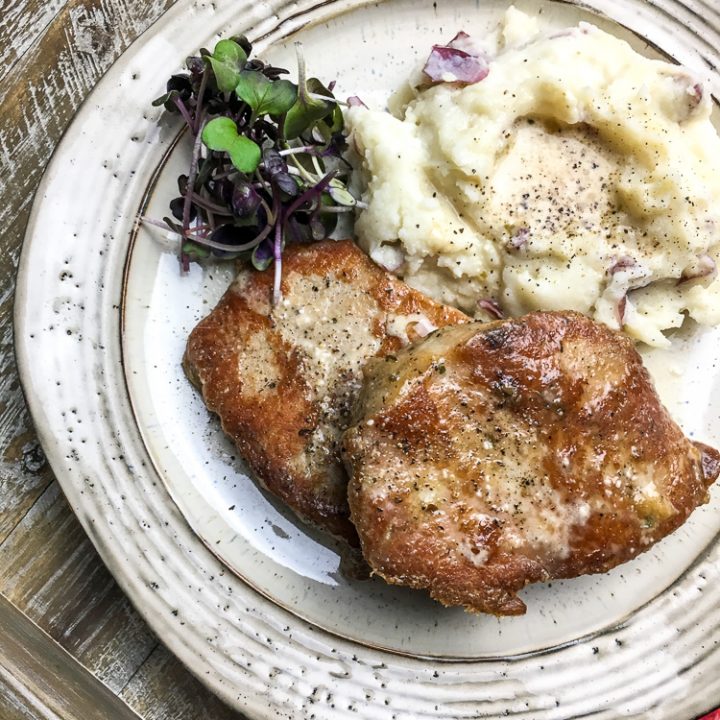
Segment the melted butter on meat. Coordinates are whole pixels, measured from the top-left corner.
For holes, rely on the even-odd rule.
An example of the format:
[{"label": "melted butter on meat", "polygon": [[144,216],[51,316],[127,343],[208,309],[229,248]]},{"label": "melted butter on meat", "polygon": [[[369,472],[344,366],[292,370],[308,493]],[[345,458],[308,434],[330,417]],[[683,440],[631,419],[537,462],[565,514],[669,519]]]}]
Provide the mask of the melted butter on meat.
[{"label": "melted butter on meat", "polygon": [[274,309],[271,317],[276,322],[284,341],[303,352],[303,360],[313,392],[322,394],[329,381],[339,369],[349,372],[356,381],[361,377],[362,366],[367,358],[376,354],[380,348],[381,339],[377,334],[366,332],[380,318],[381,312],[376,302],[361,288],[355,288],[347,283],[332,276],[324,277],[318,275],[300,278],[291,276],[287,279],[288,286],[281,304]]},{"label": "melted butter on meat", "polygon": [[[357,288],[332,275],[297,276],[289,275],[283,301],[272,312],[271,317],[279,331],[283,341],[300,353],[309,398],[317,404],[317,425],[310,436],[303,458],[297,458],[300,464],[307,462],[311,472],[327,463],[328,456],[334,455],[341,435],[348,422],[352,402],[357,395],[362,382],[362,368],[368,358],[378,354],[383,339],[376,333],[367,331],[383,319],[378,303],[361,288]],[[339,475],[342,468],[336,467],[333,471]],[[336,382],[340,374],[343,382]]]},{"label": "melted butter on meat", "polygon": [[249,335],[245,341],[245,354],[239,356],[237,366],[240,392],[245,396],[255,396],[270,392],[274,392],[280,379],[280,372],[275,361],[275,352],[265,332],[260,331]]}]

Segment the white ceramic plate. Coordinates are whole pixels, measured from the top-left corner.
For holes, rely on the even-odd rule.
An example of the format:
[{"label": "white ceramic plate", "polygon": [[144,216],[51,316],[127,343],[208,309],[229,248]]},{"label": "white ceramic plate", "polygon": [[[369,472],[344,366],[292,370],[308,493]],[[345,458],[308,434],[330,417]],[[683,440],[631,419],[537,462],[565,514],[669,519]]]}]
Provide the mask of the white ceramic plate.
[{"label": "white ceramic plate", "polygon": [[[220,37],[246,31],[264,57],[294,69],[292,41],[302,39],[310,71],[327,80],[337,77],[339,95],[357,94],[376,108],[426,55],[430,46],[462,29],[479,35],[493,28],[507,4],[494,0],[337,2],[180,2],[118,61],[87,101],[58,149],[40,189],[22,255],[16,303],[16,346],[26,395],[50,461],[70,501],[108,566],[159,636],[212,690],[253,717],[488,718],[515,716],[531,719],[646,717],[688,720],[720,703],[720,491],[677,532],[642,557],[608,574],[533,587],[523,593],[530,609],[525,617],[500,620],[444,609],[418,593],[370,581],[350,581],[342,574],[338,549],[302,525],[247,478],[233,450],[182,374],[180,360],[187,332],[214,303],[229,283],[229,268],[214,267],[179,276],[176,258],[133,222],[139,210],[161,218],[188,157],[176,123],[149,106],[187,55]],[[582,6],[549,2],[517,3],[557,27],[588,19],[629,40],[641,53],[674,58],[699,72],[719,97],[720,14],[702,2],[595,0]],[[667,406],[689,435],[720,445],[720,332],[685,328],[675,337],[673,349],[646,357]]]}]

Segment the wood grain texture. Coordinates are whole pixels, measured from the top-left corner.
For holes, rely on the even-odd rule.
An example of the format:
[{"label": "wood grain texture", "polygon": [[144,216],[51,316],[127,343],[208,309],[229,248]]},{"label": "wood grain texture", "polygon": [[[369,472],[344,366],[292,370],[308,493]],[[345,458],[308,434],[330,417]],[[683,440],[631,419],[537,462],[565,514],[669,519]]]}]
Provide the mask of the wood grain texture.
[{"label": "wood grain texture", "polygon": [[13,66],[43,32],[62,7],[66,4],[67,0],[4,0],[0,5],[0,79],[4,78],[11,70]]},{"label": "wood grain texture", "polygon": [[31,701],[27,697],[23,689],[19,688],[15,685],[0,681],[0,717],[4,720],[35,720],[39,717],[37,709]]},{"label": "wood grain texture", "polygon": [[53,482],[7,539],[0,547],[0,589],[9,599],[116,692],[120,691],[155,647],[157,641],[130,605],[96,555],[90,542],[69,508],[57,484]]},{"label": "wood grain texture", "polygon": [[[175,0],[0,0],[0,173],[0,219],[4,231],[0,237],[0,591],[116,693],[121,694],[148,717],[158,720],[228,719],[237,717],[212,696],[160,645],[111,578],[66,503],[39,448],[20,389],[13,351],[12,302],[16,267],[34,193],[53,150],[75,112],[100,77],[126,47],[170,7]],[[0,679],[0,719],[5,720],[33,720],[50,717],[28,691]]]},{"label": "wood grain texture", "polygon": [[0,594],[0,684],[16,697],[15,708],[25,713],[32,712],[53,720],[85,720],[89,717],[99,720],[139,720],[138,716],[122,701],[25,616]]},{"label": "wood grain texture", "polygon": [[185,720],[242,720],[243,716],[227,707],[217,698],[209,694],[201,684],[193,678],[188,678],[187,672],[180,662],[163,647],[159,646],[122,692],[121,697],[145,720],[168,720],[172,718],[181,718]]}]

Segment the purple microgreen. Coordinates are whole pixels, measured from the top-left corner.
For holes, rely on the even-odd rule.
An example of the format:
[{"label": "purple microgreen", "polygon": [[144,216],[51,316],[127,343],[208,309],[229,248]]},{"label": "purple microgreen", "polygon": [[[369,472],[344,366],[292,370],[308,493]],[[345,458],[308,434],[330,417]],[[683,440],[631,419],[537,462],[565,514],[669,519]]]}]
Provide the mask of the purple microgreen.
[{"label": "purple microgreen", "polygon": [[273,260],[274,251],[272,242],[265,240],[256,246],[251,255],[251,262],[255,269],[259,271],[264,271],[269,267]]},{"label": "purple microgreen", "polygon": [[282,153],[273,148],[265,148],[263,152],[263,167],[266,172],[271,178],[280,173],[287,173],[288,169],[286,161],[282,158]]},{"label": "purple microgreen", "polygon": [[177,111],[177,107],[176,100],[186,101],[192,96],[192,85],[190,77],[184,73],[178,75],[174,75],[166,82],[166,93],[152,102],[152,105],[156,107],[160,106],[164,106],[167,111],[172,113]]},{"label": "purple microgreen", "polygon": [[[194,139],[193,149],[190,167],[187,180],[187,189],[184,202],[182,226],[182,235],[186,237],[189,230],[191,211],[191,191],[194,186],[197,171],[201,145],[201,132]],[[181,265],[184,272],[188,272],[188,257],[181,249],[180,259]],[[201,127],[204,126],[204,118],[201,122]]]},{"label": "purple microgreen", "polygon": [[273,148],[266,148],[263,152],[263,168],[268,178],[274,186],[290,197],[294,197],[298,195],[298,186],[291,176],[286,162],[278,151]]},{"label": "purple microgreen", "polygon": [[286,212],[286,217],[288,217],[306,203],[318,198],[328,186],[335,175],[337,171],[331,171],[316,184],[308,189],[297,198],[293,202],[288,208]]},{"label": "purple microgreen", "polygon": [[262,203],[262,199],[259,193],[248,183],[242,183],[234,187],[231,199],[232,212],[239,217],[246,217],[255,213]]},{"label": "purple microgreen", "polygon": [[180,96],[176,95],[171,99],[173,103],[182,116],[190,130],[194,132],[195,125],[194,121]]},{"label": "purple microgreen", "polygon": [[197,77],[204,73],[205,68],[205,64],[202,57],[198,56],[190,56],[186,58],[186,67],[192,76]]},{"label": "purple microgreen", "polygon": [[199,134],[201,129],[200,126],[201,121],[204,116],[204,110],[203,103],[205,96],[209,76],[209,72],[203,72],[200,82],[196,100],[196,114],[194,130],[195,135]]},{"label": "purple microgreen", "polygon": [[[171,212],[174,218],[182,222],[185,202],[185,197],[177,197],[170,202],[169,205]],[[190,210],[190,221],[195,219],[197,212],[194,206]]]}]

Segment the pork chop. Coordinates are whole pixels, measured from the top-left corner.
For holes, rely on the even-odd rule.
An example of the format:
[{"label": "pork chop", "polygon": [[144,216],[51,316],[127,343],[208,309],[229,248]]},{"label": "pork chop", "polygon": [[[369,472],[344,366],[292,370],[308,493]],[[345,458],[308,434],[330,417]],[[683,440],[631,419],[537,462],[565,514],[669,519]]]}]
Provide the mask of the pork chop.
[{"label": "pork chop", "polygon": [[310,245],[293,245],[284,250],[282,300],[275,308],[271,305],[273,270],[262,272],[244,268],[213,311],[194,328],[187,343],[183,366],[192,382],[199,388],[208,408],[219,415],[224,431],[235,441],[240,453],[262,484],[304,519],[356,545],[357,539],[347,504],[347,477],[339,455],[339,442],[362,383],[362,369],[368,358],[387,356],[437,327],[469,320],[463,313],[438,304],[381,270],[353,242],[327,241]]},{"label": "pork chop", "polygon": [[390,360],[369,363],[355,423],[344,436],[344,453],[350,473],[349,504],[365,557],[373,571],[391,583],[426,589],[441,603],[499,615],[524,614],[526,606],[516,593],[527,584],[603,572],[638,555],[683,523],[695,507],[708,500],[708,489],[720,470],[720,453],[686,438],[664,408],[631,341],[577,313],[537,313],[522,318],[487,324],[473,323],[441,330]]}]

